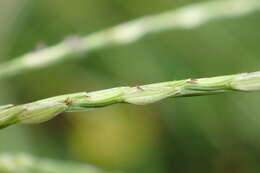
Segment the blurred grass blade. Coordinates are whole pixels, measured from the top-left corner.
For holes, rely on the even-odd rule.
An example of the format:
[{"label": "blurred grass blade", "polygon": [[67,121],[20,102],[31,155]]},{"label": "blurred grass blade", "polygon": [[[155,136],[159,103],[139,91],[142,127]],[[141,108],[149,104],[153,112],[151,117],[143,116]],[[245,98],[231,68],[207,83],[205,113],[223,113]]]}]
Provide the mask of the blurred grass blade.
[{"label": "blurred grass blade", "polygon": [[58,161],[49,159],[39,159],[27,154],[0,154],[0,172],[3,173],[106,173],[108,172],[90,165],[86,164],[74,163],[62,161]]},{"label": "blurred grass blade", "polygon": [[12,60],[0,65],[0,79],[15,75],[25,71],[46,67],[62,61],[69,57],[80,54],[80,55],[106,47],[131,43],[140,39],[148,34],[161,32],[166,30],[183,29],[192,29],[215,19],[239,17],[243,15],[251,14],[253,12],[260,9],[260,2],[257,0],[222,0],[218,1],[214,1],[197,3],[159,14],[147,16],[101,31],[82,37],[74,37],[66,40],[54,46],[37,51],[25,54]]}]

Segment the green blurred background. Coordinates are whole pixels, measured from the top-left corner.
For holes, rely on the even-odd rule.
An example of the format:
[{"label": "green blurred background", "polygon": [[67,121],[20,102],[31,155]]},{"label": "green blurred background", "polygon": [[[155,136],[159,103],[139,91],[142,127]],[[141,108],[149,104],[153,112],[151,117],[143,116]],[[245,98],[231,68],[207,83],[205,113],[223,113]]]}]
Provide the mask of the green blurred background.
[{"label": "green blurred background", "polygon": [[[183,173],[197,172],[204,173],[228,173],[232,172],[241,173],[253,173],[260,172],[260,115],[259,106],[260,94],[255,93],[243,94],[236,93],[202,97],[171,99],[147,106],[118,105],[88,112],[74,113],[67,113],[48,122],[38,125],[15,125],[0,131],[0,152],[21,152],[30,153],[39,157],[44,157],[60,160],[71,160],[89,163],[108,170],[120,170],[131,173],[170,173],[174,172]],[[260,11],[250,15],[233,19],[215,20],[193,30],[181,30],[171,31],[149,36],[133,44],[104,49],[100,51],[93,52],[80,59],[74,58],[61,64],[55,65],[44,69],[18,75],[0,83],[1,93],[0,104],[16,103],[23,103],[62,94],[83,91],[93,91],[117,86],[134,85],[186,78],[204,77],[243,72],[256,71],[260,69]],[[195,0],[77,0],[70,1],[57,0],[0,0],[0,60],[3,62],[33,50],[40,44],[52,45],[63,40],[67,36],[78,34],[83,35],[90,33],[149,14],[153,14],[201,1]]]}]

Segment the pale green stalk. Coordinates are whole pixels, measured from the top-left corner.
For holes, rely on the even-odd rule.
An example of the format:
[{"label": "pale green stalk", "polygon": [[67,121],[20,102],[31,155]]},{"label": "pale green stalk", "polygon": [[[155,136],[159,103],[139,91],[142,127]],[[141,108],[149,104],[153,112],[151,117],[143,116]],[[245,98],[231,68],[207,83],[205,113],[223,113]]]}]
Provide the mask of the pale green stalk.
[{"label": "pale green stalk", "polygon": [[234,75],[223,76],[208,78],[194,79],[190,79],[175,81],[171,81],[146,85],[131,87],[120,87],[98,91],[92,92],[85,92],[63,95],[50,98],[26,104],[13,106],[13,105],[0,106],[0,128],[2,128],[15,123],[25,123],[29,124],[36,123],[40,123],[48,120],[63,112],[71,112],[89,110],[89,109],[102,107],[118,103],[125,103],[141,105],[152,103],[171,97],[179,97],[194,96],[215,94],[220,93],[234,91],[260,91],[260,70],[259,72],[238,74]]},{"label": "pale green stalk", "polygon": [[62,61],[69,57],[73,57],[73,55],[83,54],[109,46],[129,44],[140,39],[148,34],[161,32],[166,30],[183,29],[192,29],[211,21],[214,19],[239,17],[243,15],[246,15],[260,9],[260,4],[259,0],[217,0],[219,1],[214,1],[198,3],[155,15],[146,16],[139,19],[116,26],[99,32],[94,33],[84,37],[77,37],[71,38],[51,47],[23,55],[1,65],[0,66],[0,79],[33,69],[38,68],[42,68]]},{"label": "pale green stalk", "polygon": [[0,157],[0,172],[3,173],[103,173],[108,172],[90,165],[70,162],[59,161],[48,159],[39,159],[27,154],[1,154]]}]

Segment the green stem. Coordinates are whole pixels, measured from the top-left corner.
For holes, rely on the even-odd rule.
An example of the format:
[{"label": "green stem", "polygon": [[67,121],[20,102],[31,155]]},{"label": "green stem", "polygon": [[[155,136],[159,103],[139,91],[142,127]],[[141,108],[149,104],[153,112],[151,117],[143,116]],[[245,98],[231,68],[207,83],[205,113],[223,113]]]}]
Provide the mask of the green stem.
[{"label": "green stem", "polygon": [[205,95],[234,91],[242,91],[246,92],[253,91],[260,91],[260,71],[258,72],[232,75],[197,79],[190,79],[175,81],[171,81],[146,85],[131,87],[120,87],[98,91],[92,92],[85,92],[63,95],[50,98],[26,104],[14,106],[10,105],[2,106],[0,108],[0,128],[2,128],[15,123],[25,123],[29,124],[34,123],[40,123],[48,120],[63,112],[70,112],[81,111],[107,106],[118,103],[125,103],[141,105],[152,103],[171,97],[181,97]]},{"label": "green stem", "polygon": [[88,53],[92,51],[111,46],[128,44],[138,40],[148,34],[161,32],[166,30],[183,29],[192,29],[215,19],[239,17],[243,15],[246,15],[260,9],[260,4],[258,0],[224,0],[222,1],[214,1],[198,3],[155,15],[146,16],[99,32],[94,33],[84,37],[75,37],[64,41],[51,47],[43,49],[39,51],[33,52],[23,55],[1,65],[0,66],[0,79],[1,79],[15,75],[25,71],[41,68],[55,64],[75,55]]}]

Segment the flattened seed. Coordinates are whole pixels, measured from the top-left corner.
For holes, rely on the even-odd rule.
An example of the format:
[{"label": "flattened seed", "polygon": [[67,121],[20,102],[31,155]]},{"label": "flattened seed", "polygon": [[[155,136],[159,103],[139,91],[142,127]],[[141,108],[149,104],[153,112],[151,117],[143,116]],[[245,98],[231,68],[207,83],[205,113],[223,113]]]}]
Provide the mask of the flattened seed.
[{"label": "flattened seed", "polygon": [[41,103],[41,104],[28,107],[26,111],[20,116],[19,115],[19,120],[23,123],[29,124],[36,123],[41,123],[49,120],[53,118],[57,115],[65,111],[68,107],[66,104],[62,103],[58,103],[54,102],[55,103]]}]

